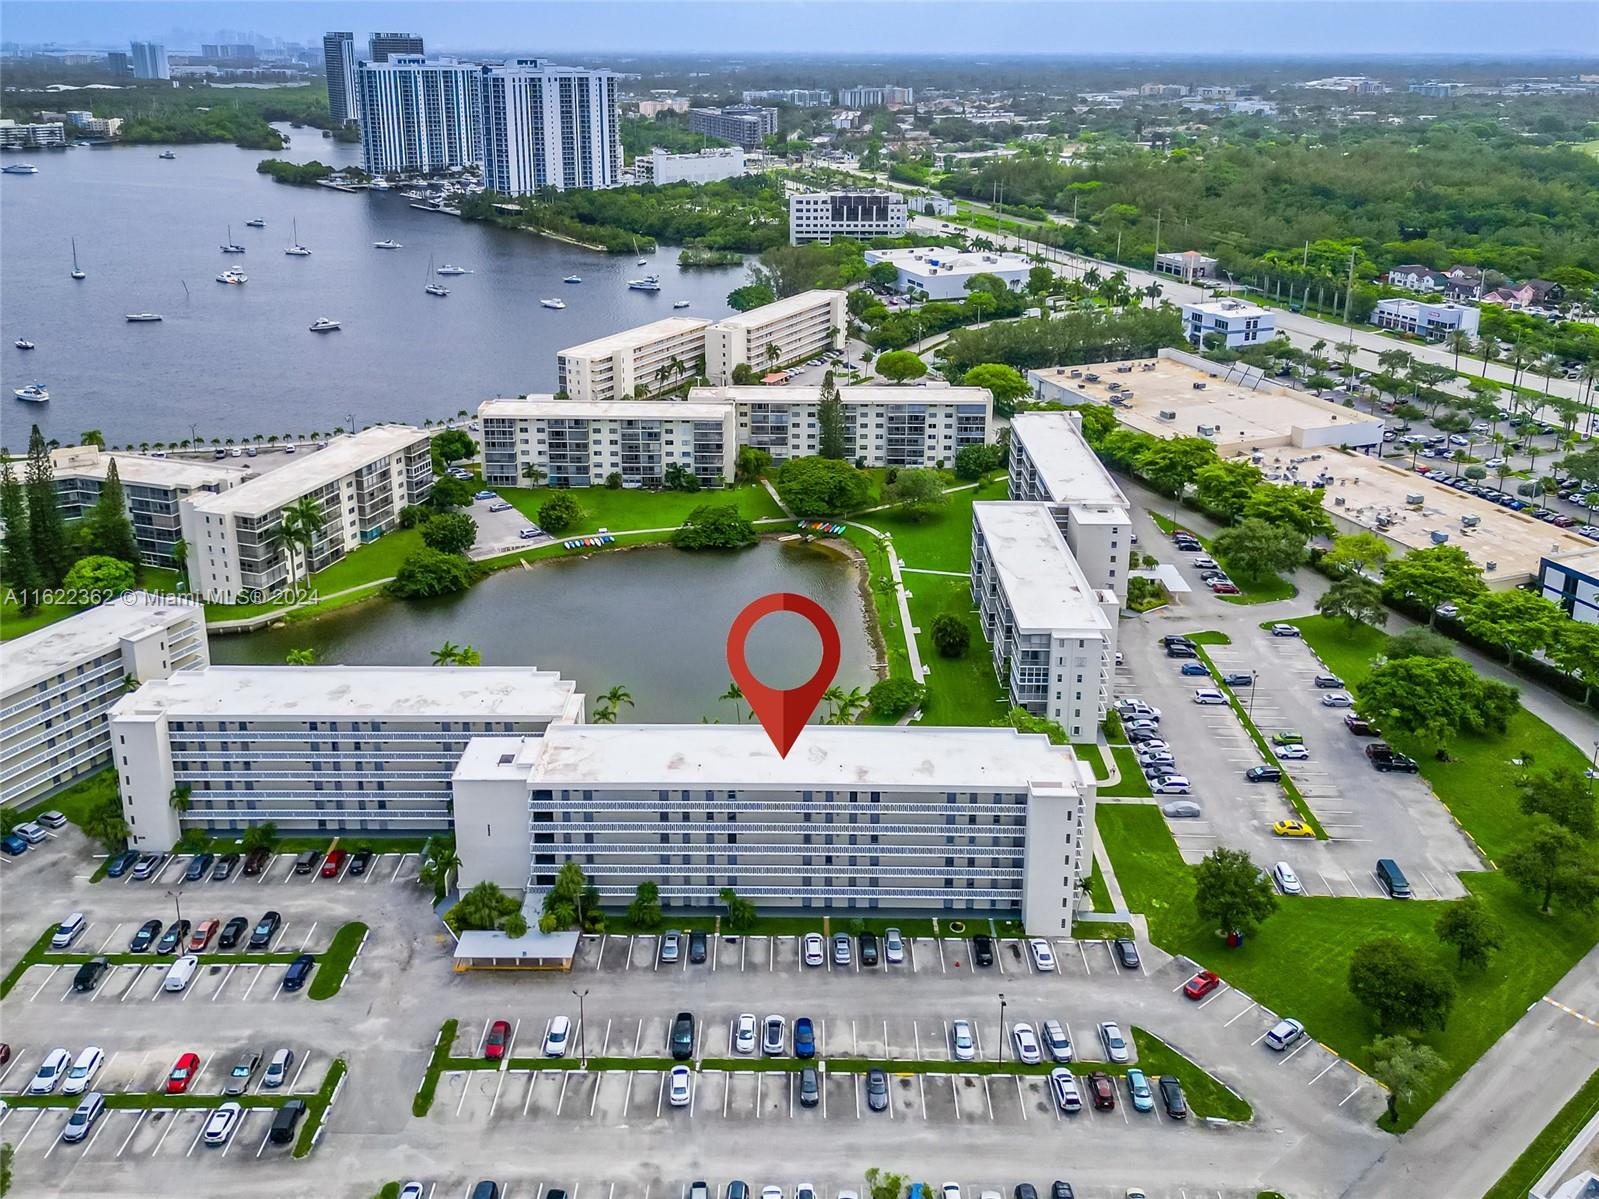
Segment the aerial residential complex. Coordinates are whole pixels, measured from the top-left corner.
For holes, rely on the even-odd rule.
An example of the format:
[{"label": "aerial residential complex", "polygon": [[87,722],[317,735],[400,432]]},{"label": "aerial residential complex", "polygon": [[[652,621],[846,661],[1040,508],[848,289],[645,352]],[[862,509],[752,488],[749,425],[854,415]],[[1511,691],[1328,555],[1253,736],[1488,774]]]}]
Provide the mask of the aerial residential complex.
[{"label": "aerial residential complex", "polygon": [[908,220],[905,196],[896,192],[872,189],[859,191],[807,192],[791,194],[789,198],[790,244],[797,245],[815,242],[830,244],[834,237],[861,240],[883,237],[904,237]]},{"label": "aerial residential complex", "polygon": [[608,904],[626,904],[642,881],[657,883],[663,905],[709,908],[724,886],[766,908],[850,908],[895,911],[1019,913],[1031,933],[1069,931],[1080,880],[1091,870],[1095,787],[1093,775],[1069,748],[1003,728],[809,727],[797,752],[779,758],[758,725],[617,726],[553,724],[540,738],[477,737],[468,746],[454,775],[455,829],[463,889],[485,878],[507,887],[548,888],[563,861],[577,861]]},{"label": "aerial residential complex", "polygon": [[699,371],[697,366],[706,356],[706,332],[711,323],[703,318],[669,317],[563,349],[557,354],[557,389],[572,399],[594,401],[631,398],[652,395],[676,386]]},{"label": "aerial residential complex", "polygon": [[858,109],[875,107],[907,105],[913,103],[914,93],[913,88],[891,85],[858,86],[840,89],[838,102],[841,107]]},{"label": "aerial residential complex", "polygon": [[200,670],[209,664],[204,607],[193,601],[135,592],[0,645],[0,804],[19,805],[38,800],[110,764],[112,749],[107,727],[107,711],[136,684],[147,686],[174,673]]},{"label": "aerial residential complex", "polygon": [[1093,743],[1112,699],[1115,645],[1120,602],[1115,591],[1093,587],[1075,560],[1048,503],[980,501],[973,505],[971,588],[985,637],[990,641],[995,670],[1013,705],[1060,723],[1073,743]]},{"label": "aerial residential complex", "polygon": [[335,123],[343,124],[358,117],[358,109],[356,103],[356,59],[353,32],[330,32],[323,36],[324,65],[330,117]]},{"label": "aerial residential complex", "polygon": [[131,59],[134,77],[141,80],[170,79],[171,74],[167,52],[165,46],[159,43],[134,41],[130,43]]},{"label": "aerial residential complex", "polygon": [[482,427],[484,482],[492,486],[525,486],[524,468],[535,467],[546,484],[555,487],[600,486],[615,472],[626,487],[660,487],[665,480],[665,471],[674,465],[688,468],[703,486],[718,486],[735,475],[736,447],[733,405],[723,404],[621,400],[608,401],[560,400],[550,396],[532,396],[521,399],[492,399],[480,405],[477,412]]},{"label": "aerial residential complex", "polygon": [[829,107],[832,103],[832,93],[825,89],[768,89],[742,91],[741,99],[744,103],[749,104],[761,101],[778,101],[787,103],[797,107]]},{"label": "aerial residential complex", "polygon": [[[466,744],[476,736],[537,736],[554,723],[583,719],[583,698],[572,683],[552,673],[526,669],[429,667],[277,666],[269,667],[215,667],[148,682],[119,701],[109,714],[110,741],[133,848],[170,849],[186,826],[222,832],[271,820],[283,833],[364,830],[409,833],[447,830],[451,825],[450,780]],[[181,812],[170,801],[175,790],[186,792],[188,803]],[[526,820],[515,833],[526,838]]]},{"label": "aerial residential complex", "polygon": [[919,292],[931,300],[964,300],[969,293],[970,280],[980,275],[992,275],[998,278],[1012,291],[1021,291],[1026,287],[1033,264],[1025,255],[1002,251],[970,253],[943,247],[908,247],[883,249],[868,248],[864,253],[868,266],[886,262],[894,265],[898,272],[897,289],[903,293]]},{"label": "aerial residential complex", "polygon": [[736,144],[747,150],[758,150],[763,147],[765,137],[777,134],[777,109],[745,104],[718,108],[688,108],[687,113],[688,126],[691,131]]},{"label": "aerial residential complex", "polygon": [[393,56],[410,55],[425,55],[424,39],[421,35],[401,33],[372,33],[368,40],[368,60],[372,62],[388,62]]},{"label": "aerial residential complex", "polygon": [[232,603],[245,598],[270,596],[290,581],[290,557],[275,539],[285,508],[307,497],[317,502],[325,523],[308,555],[300,554],[297,569],[301,579],[397,526],[400,509],[425,500],[433,484],[429,433],[417,427],[399,425],[374,427],[331,441],[322,449],[217,495],[191,496],[180,504],[181,530],[187,545],[191,590],[212,602]]},{"label": "aerial residential complex", "polygon": [[618,77],[615,72],[558,66],[543,58],[525,58],[481,68],[480,90],[483,187],[506,195],[530,195],[542,187],[591,189],[613,187],[620,182],[622,159],[617,95]]},{"label": "aerial residential complex", "polygon": [[801,361],[829,349],[842,350],[847,327],[846,292],[842,290],[811,290],[724,318],[706,330],[706,377],[717,384],[731,384],[734,366],[745,364],[758,371]]},{"label": "aerial residential complex", "polygon": [[398,54],[387,59],[360,63],[356,70],[357,114],[362,130],[363,169],[372,174],[411,172],[431,173],[461,168],[481,161],[480,128],[479,67],[451,59],[430,59],[418,54]]}]

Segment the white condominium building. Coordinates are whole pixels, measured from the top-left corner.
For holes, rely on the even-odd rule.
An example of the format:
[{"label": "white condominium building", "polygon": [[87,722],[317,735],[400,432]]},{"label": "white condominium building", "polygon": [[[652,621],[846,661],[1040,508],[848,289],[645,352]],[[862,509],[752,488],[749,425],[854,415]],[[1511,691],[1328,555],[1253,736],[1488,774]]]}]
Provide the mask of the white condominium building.
[{"label": "white condominium building", "polygon": [[707,357],[706,332],[711,323],[703,318],[669,317],[561,350],[557,357],[557,389],[571,399],[598,401],[647,397],[672,388],[701,373],[701,365]]},{"label": "white condominium building", "polygon": [[842,290],[812,290],[724,318],[706,331],[706,376],[713,384],[730,385],[734,367],[744,363],[759,373],[787,364],[802,361],[827,349],[843,349],[847,326],[846,293]]},{"label": "white condominium building", "polygon": [[835,237],[865,241],[870,239],[901,237],[907,232],[908,212],[905,197],[899,192],[875,190],[797,193],[789,195],[790,245],[797,245],[815,242],[830,244]]},{"label": "white condominium building", "polygon": [[656,883],[667,906],[708,907],[724,886],[765,908],[822,908],[1020,916],[1030,933],[1068,932],[1080,882],[1092,867],[1094,777],[1069,748],[1003,728],[811,726],[786,758],[777,756],[763,730],[753,724],[664,726],[562,725],[535,739],[477,738],[468,746],[454,775],[456,844],[463,888],[486,878],[506,887],[548,887],[564,861],[577,861],[609,904],[624,905],[642,882]]},{"label": "white condominium building", "polygon": [[180,502],[189,495],[223,492],[252,478],[251,469],[222,462],[183,459],[166,459],[130,454],[109,454],[92,445],[61,448],[51,452],[58,500],[62,514],[68,521],[84,518],[97,503],[111,463],[115,461],[124,492],[126,512],[132,524],[143,563],[175,567],[174,549],[181,536]]},{"label": "white condominium building", "polygon": [[[983,388],[940,388],[848,386],[838,389],[845,416],[845,453],[847,460],[863,460],[868,467],[915,467],[950,466],[961,447],[991,440],[992,394]],[[817,412],[821,390],[820,386],[697,387],[690,392],[690,401],[731,404],[737,408],[737,443],[768,451],[776,463],[817,454],[819,434]]]},{"label": "white condominium building", "polygon": [[668,469],[678,465],[692,472],[703,487],[719,486],[734,477],[736,461],[735,413],[732,404],[671,401],[594,401],[558,400],[550,396],[532,396],[522,399],[493,399],[478,407],[483,443],[484,483],[489,486],[525,486],[524,467],[534,466],[550,487],[602,486],[612,473],[620,474],[624,487],[661,487]]},{"label": "white condominium building", "polygon": [[912,88],[893,85],[860,85],[839,90],[838,104],[846,108],[868,108],[889,105],[907,105],[913,102],[914,92]]},{"label": "white condominium building", "polygon": [[1007,689],[1012,704],[1061,724],[1072,742],[1093,743],[1112,698],[1116,626],[1120,604],[1114,591],[1093,588],[1073,557],[1048,504],[982,500],[973,505],[971,587],[985,636],[990,641],[996,674]]},{"label": "white condominium building", "polygon": [[558,66],[543,58],[525,58],[481,69],[480,87],[483,184],[488,189],[508,195],[532,194],[540,188],[573,189],[609,188],[618,184],[622,163],[616,74],[609,71]]},{"label": "white condominium building", "polygon": [[479,66],[450,59],[431,59],[419,54],[398,54],[385,61],[363,61],[356,69],[356,113],[361,125],[364,170],[374,174],[406,172],[440,172],[481,162]]},{"label": "white condominium building", "polygon": [[1114,591],[1120,599],[1125,599],[1131,549],[1132,532],[1128,500],[1082,436],[1080,414],[1068,411],[1017,412],[1010,423],[1009,498],[1016,501],[1041,502],[1049,506],[1074,558],[1093,587]]},{"label": "white condominium building", "polygon": [[308,497],[316,502],[325,523],[307,554],[296,550],[295,570],[300,581],[396,526],[402,508],[425,501],[433,485],[429,433],[413,426],[377,426],[327,442],[323,448],[217,495],[191,496],[179,505],[192,591],[210,602],[231,603],[269,597],[290,582],[290,557],[276,539],[284,509]]},{"label": "white condominium building", "polygon": [[[745,173],[745,152],[740,146],[720,148],[708,148],[695,153],[673,154],[660,147],[654,147],[648,157],[640,157],[635,162],[635,168],[642,168],[640,182],[652,182],[657,185],[686,182],[698,184],[738,177]],[[648,178],[641,177],[647,171]]]},{"label": "white condominium building", "polygon": [[204,609],[198,602],[143,593],[132,593],[0,645],[0,803],[17,806],[41,799],[111,762],[107,714],[135,682],[147,686],[176,672],[203,669],[209,661]]},{"label": "white condominium building", "polygon": [[[450,779],[469,740],[481,736],[539,736],[552,724],[583,719],[583,699],[571,681],[532,669],[425,667],[212,667],[147,684],[122,699],[110,714],[111,743],[132,848],[168,849],[187,826],[228,832],[271,820],[285,833],[384,831],[410,833],[449,829],[451,821]],[[187,807],[180,813],[170,800],[175,791],[187,794]],[[515,833],[526,838],[526,816]]]},{"label": "white condominium building", "polygon": [[337,124],[343,124],[357,117],[355,72],[357,59],[355,52],[353,32],[327,32],[323,38],[324,65],[330,117]]}]

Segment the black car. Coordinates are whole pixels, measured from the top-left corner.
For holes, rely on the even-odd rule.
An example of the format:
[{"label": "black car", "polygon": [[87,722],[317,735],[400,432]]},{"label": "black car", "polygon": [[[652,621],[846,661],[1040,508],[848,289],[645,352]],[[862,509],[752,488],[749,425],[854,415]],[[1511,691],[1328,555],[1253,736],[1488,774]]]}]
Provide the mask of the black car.
[{"label": "black car", "polygon": [[690,933],[689,942],[689,962],[696,964],[704,963],[707,959],[708,951],[707,935],[702,931],[695,931]]},{"label": "black car", "polygon": [[1130,970],[1140,969],[1140,959],[1135,942],[1129,938],[1117,938],[1114,943],[1117,958],[1123,967]]},{"label": "black car", "polygon": [[994,963],[994,952],[993,939],[989,934],[975,934],[972,939],[975,964],[980,967],[991,967]]},{"label": "black car", "polygon": [[1014,1189],[1014,1199],[1038,1199],[1036,1188],[1030,1183],[1018,1183]]},{"label": "black car", "polygon": [[1160,739],[1160,735],[1157,730],[1143,729],[1129,731],[1126,735],[1129,742],[1136,745],[1149,741]]},{"label": "black car", "polygon": [[260,874],[270,861],[272,857],[272,851],[265,847],[259,847],[250,851],[244,862],[243,873],[247,876],[254,876]]},{"label": "black car", "polygon": [[299,1099],[290,1099],[279,1107],[269,1129],[269,1137],[274,1144],[287,1144],[293,1139],[296,1125],[307,1109],[306,1101]]},{"label": "black car", "polygon": [[1160,1093],[1167,1115],[1174,1119],[1185,1119],[1189,1113],[1179,1080],[1174,1076],[1162,1075],[1158,1084]]},{"label": "black car", "polygon": [[748,1184],[741,1180],[732,1180],[727,1184],[726,1193],[726,1199],[750,1199],[750,1192]]},{"label": "black car", "polygon": [[314,871],[322,858],[321,850],[310,849],[302,852],[297,858],[294,865],[293,872],[298,875],[309,875]]},{"label": "black car", "polygon": [[1182,635],[1165,635],[1160,640],[1161,645],[1168,649],[1176,645],[1193,646],[1191,639]]},{"label": "black car", "polygon": [[248,944],[249,950],[263,950],[268,948],[282,922],[280,912],[268,910],[252,931]]},{"label": "black car", "polygon": [[1247,687],[1252,685],[1254,676],[1246,672],[1231,672],[1223,675],[1221,681],[1231,687]]},{"label": "black car", "polygon": [[1073,1189],[1069,1183],[1056,1179],[1051,1186],[1051,1199],[1075,1199]]},{"label": "black car", "polygon": [[129,952],[140,953],[148,951],[160,935],[163,925],[160,919],[152,919],[145,922],[136,932],[129,942]]},{"label": "black car", "polygon": [[692,1057],[695,1041],[694,1018],[691,1012],[679,1012],[674,1019],[670,1035],[670,1048],[672,1059],[680,1061],[688,1060]]},{"label": "black car", "polygon": [[1190,645],[1176,644],[1167,647],[1166,656],[1170,659],[1197,659],[1198,655],[1196,649]]},{"label": "black car", "polygon": [[868,1070],[866,1088],[869,1108],[874,1111],[883,1111],[887,1109],[889,1102],[888,1081],[886,1071],[879,1067],[873,1067]]},{"label": "black car", "polygon": [[862,932],[859,937],[859,958],[861,967],[875,967],[879,961],[879,947],[877,935],[869,932]]},{"label": "black car", "polygon": [[76,992],[86,992],[94,990],[102,975],[110,969],[108,959],[102,956],[97,956],[82,964],[75,975],[72,989]]},{"label": "black car", "polygon": [[282,986],[284,991],[298,991],[310,976],[316,964],[316,959],[310,954],[302,953],[292,961],[283,979]]},{"label": "black car", "polygon": [[187,920],[178,920],[169,926],[158,942],[155,951],[159,954],[165,954],[174,953],[186,947],[186,943],[191,931],[191,922]]},{"label": "black car", "polygon": [[242,856],[237,852],[229,852],[221,855],[217,858],[211,872],[211,880],[216,881],[227,881],[237,868]]},{"label": "black car", "polygon": [[1275,766],[1263,765],[1257,765],[1246,770],[1245,779],[1251,782],[1260,782],[1264,781],[1275,782],[1280,781],[1282,774],[1281,770]]},{"label": "black car", "polygon": [[800,1072],[799,1100],[803,1107],[816,1107],[820,1101],[819,1074],[815,1067],[807,1065]]},{"label": "black car", "polygon": [[362,849],[353,854],[347,871],[347,876],[359,877],[363,876],[371,864],[374,854],[372,850]]},{"label": "black car", "polygon": [[106,878],[119,878],[125,875],[139,859],[141,855],[138,851],[126,850],[111,857],[108,862],[106,872]]},{"label": "black car", "polygon": [[243,916],[235,916],[224,925],[219,937],[218,948],[223,950],[232,949],[236,947],[249,929],[249,920]]},{"label": "black car", "polygon": [[215,855],[209,852],[203,852],[196,855],[190,862],[185,872],[185,881],[198,881],[204,878],[206,874],[211,868],[215,860]]}]

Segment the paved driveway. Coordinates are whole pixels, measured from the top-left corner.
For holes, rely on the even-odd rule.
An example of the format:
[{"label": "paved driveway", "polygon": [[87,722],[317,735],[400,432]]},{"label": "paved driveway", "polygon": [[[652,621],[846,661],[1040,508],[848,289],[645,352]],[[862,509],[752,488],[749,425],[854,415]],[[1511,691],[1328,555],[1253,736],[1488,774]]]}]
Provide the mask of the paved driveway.
[{"label": "paved driveway", "polygon": [[477,525],[479,535],[468,556],[474,559],[488,558],[521,549],[536,547],[549,544],[552,539],[546,536],[524,541],[519,535],[521,530],[532,526],[533,522],[514,507],[500,512],[493,512],[489,510],[498,500],[475,500],[467,511]]}]

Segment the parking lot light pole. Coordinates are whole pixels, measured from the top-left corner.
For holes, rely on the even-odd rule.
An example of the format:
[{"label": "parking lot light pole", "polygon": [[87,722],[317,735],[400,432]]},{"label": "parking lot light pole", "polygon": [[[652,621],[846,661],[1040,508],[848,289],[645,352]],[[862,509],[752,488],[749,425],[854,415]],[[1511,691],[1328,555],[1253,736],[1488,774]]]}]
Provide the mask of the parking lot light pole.
[{"label": "parking lot light pole", "polygon": [[586,1041],[586,1022],[584,1018],[584,999],[589,992],[586,988],[580,991],[574,988],[572,992],[578,1000],[580,1010],[578,1027],[580,1043],[580,1068],[587,1070]]},{"label": "parking lot light pole", "polygon": [[1252,724],[1252,710],[1253,700],[1258,680],[1258,671],[1251,671],[1251,681],[1250,694],[1248,702],[1248,714]]},{"label": "parking lot light pole", "polygon": [[167,896],[174,900],[175,910],[176,916],[175,923],[181,923],[181,907],[180,903],[181,889],[176,889],[166,891]]},{"label": "parking lot light pole", "polygon": [[1003,1058],[1005,1042],[1005,1029],[1004,1016],[1006,1005],[1006,999],[1004,993],[998,993],[1000,1012],[998,1051],[998,1062],[1003,1065]]}]

